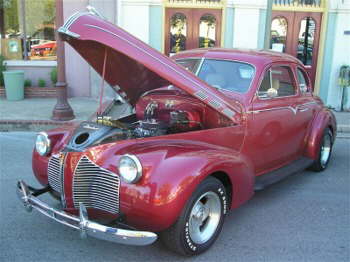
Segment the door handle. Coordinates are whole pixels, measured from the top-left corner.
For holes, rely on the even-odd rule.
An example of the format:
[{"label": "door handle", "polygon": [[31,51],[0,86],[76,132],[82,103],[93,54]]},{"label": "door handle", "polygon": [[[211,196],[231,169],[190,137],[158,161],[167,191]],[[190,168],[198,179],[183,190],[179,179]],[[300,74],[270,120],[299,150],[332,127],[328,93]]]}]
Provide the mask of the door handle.
[{"label": "door handle", "polygon": [[297,109],[299,113],[300,112],[304,112],[309,110],[309,108],[305,107],[303,108],[299,108]]}]

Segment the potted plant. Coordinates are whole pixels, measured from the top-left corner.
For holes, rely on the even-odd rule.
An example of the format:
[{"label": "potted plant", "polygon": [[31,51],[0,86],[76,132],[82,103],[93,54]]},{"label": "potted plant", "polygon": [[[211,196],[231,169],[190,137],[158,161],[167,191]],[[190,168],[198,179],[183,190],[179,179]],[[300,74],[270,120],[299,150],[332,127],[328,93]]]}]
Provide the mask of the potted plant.
[{"label": "potted plant", "polygon": [[4,86],[3,72],[6,70],[6,63],[3,61],[5,61],[5,57],[1,55],[0,56],[0,86]]},{"label": "potted plant", "polygon": [[53,85],[54,86],[56,85],[57,81],[57,67],[55,67],[51,70],[50,74],[50,78]]},{"label": "potted plant", "polygon": [[46,81],[44,79],[40,78],[38,80],[38,86],[42,88],[46,87]]}]

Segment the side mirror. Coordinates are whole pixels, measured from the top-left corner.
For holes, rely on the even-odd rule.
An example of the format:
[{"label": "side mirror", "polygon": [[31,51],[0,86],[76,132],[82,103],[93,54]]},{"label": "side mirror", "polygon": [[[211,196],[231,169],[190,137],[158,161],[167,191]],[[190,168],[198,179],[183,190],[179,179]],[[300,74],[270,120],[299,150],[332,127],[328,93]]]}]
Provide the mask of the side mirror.
[{"label": "side mirror", "polygon": [[267,91],[267,95],[269,98],[273,98],[278,96],[278,91],[274,88],[269,88]]}]

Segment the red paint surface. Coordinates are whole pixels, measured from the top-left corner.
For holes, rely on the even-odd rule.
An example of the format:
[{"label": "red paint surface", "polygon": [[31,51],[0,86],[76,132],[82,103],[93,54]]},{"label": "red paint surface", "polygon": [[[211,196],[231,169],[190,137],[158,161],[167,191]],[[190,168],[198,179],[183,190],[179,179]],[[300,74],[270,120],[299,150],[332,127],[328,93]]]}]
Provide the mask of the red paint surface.
[{"label": "red paint surface", "polygon": [[[198,57],[243,61],[255,66],[256,74],[249,92],[242,94],[215,90],[164,56],[119,28],[88,15],[79,18],[71,27],[72,32],[79,33],[84,41],[76,40],[69,41],[98,72],[104,57],[100,52],[106,45],[113,49],[111,53],[116,60],[107,60],[106,79],[110,84],[120,84],[136,106],[136,116],[142,120],[145,106],[151,101],[157,101],[160,105],[158,118],[167,121],[168,115],[166,105],[167,100],[173,101],[173,109],[180,109],[190,113],[194,119],[201,121],[205,129],[201,130],[140,139],[124,140],[89,148],[82,152],[68,154],[65,170],[65,187],[67,210],[74,213],[72,198],[72,181],[75,166],[82,155],[86,155],[96,164],[115,173],[120,156],[127,153],[136,155],[141,161],[143,168],[142,179],[136,184],[127,184],[122,181],[120,188],[120,210],[126,217],[127,223],[140,229],[160,231],[174,223],[191,195],[199,184],[208,176],[218,172],[229,177],[233,193],[231,208],[236,208],[252,197],[255,177],[283,166],[302,156],[316,159],[324,127],[330,127],[336,136],[336,124],[334,115],[326,109],[320,99],[309,93],[302,93],[298,90],[294,96],[262,100],[255,95],[266,70],[273,64],[283,64],[291,67],[297,86],[296,67],[305,68],[294,57],[270,52],[217,49],[188,51],[175,56],[174,58]],[[48,132],[53,145],[52,153],[57,153],[65,146],[74,127],[66,127]],[[34,151],[33,156],[33,170],[40,183],[47,184],[47,157],[41,157]],[[234,110],[237,114],[231,119],[224,117],[220,109],[214,109],[208,103],[208,99],[217,99],[227,108]],[[123,36],[123,41],[88,28],[85,24],[94,24]],[[204,90],[210,97],[202,102],[192,96],[199,90]],[[165,83],[176,85],[179,89],[160,88]],[[152,59],[140,51],[135,46],[152,53]],[[106,217],[104,213],[90,210],[95,216]],[[114,64],[124,70],[111,71]],[[140,98],[145,91],[151,91],[146,95]],[[161,60],[156,63],[154,57]],[[118,57],[124,62],[118,62]],[[126,68],[132,72],[126,73]],[[99,42],[93,43],[91,39]],[[164,62],[170,67],[165,67]]]}]

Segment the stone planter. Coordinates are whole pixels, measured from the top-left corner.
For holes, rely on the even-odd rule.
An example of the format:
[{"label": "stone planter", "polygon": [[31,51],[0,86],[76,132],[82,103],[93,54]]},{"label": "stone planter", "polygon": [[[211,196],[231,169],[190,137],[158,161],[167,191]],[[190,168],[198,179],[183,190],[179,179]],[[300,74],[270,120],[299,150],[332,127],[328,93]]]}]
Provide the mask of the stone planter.
[{"label": "stone planter", "polygon": [[[25,87],[24,90],[24,97],[27,98],[55,98],[56,96],[56,88],[54,87]],[[0,97],[5,97],[5,88],[1,86],[0,89]]]}]

